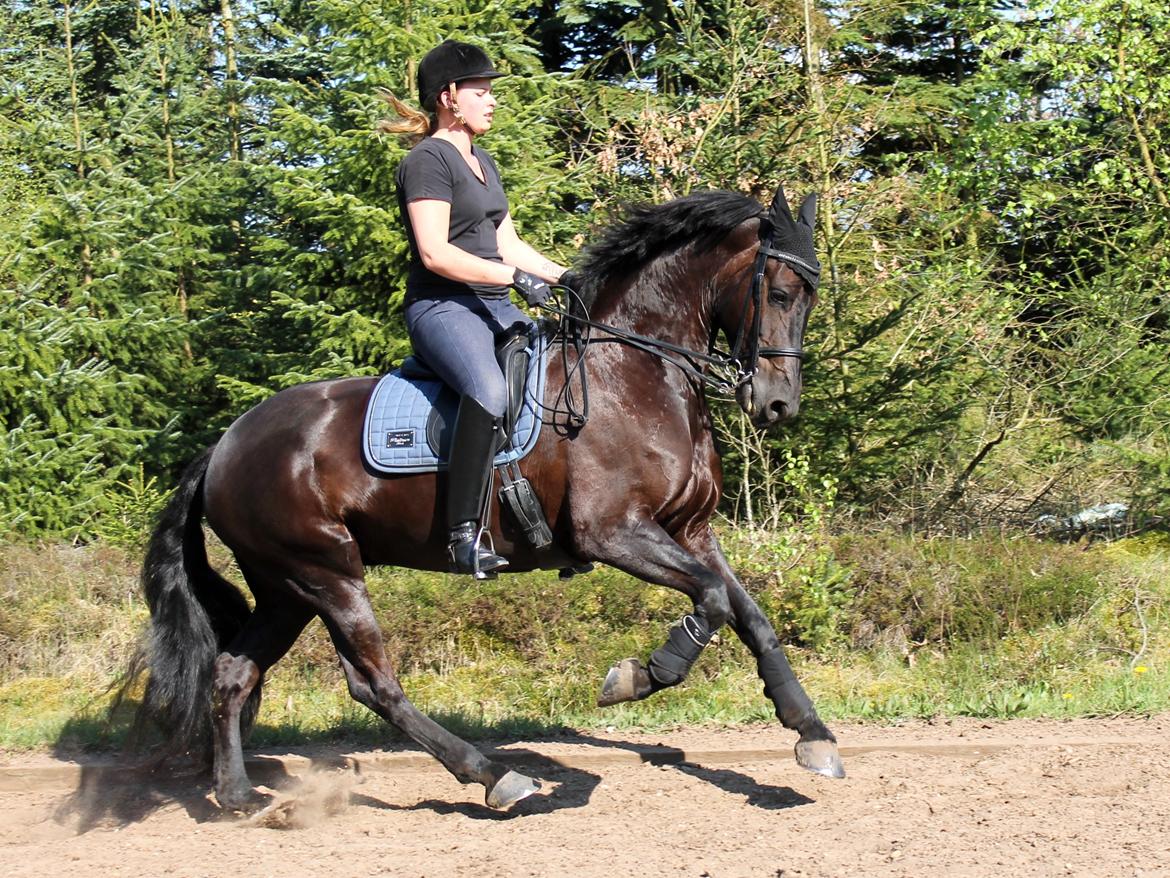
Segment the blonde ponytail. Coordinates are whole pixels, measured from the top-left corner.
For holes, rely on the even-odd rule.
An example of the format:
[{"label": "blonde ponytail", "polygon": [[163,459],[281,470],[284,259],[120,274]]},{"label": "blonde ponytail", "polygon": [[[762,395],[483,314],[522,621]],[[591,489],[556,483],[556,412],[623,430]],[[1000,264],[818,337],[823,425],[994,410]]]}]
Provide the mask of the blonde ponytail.
[{"label": "blonde ponytail", "polygon": [[421,110],[410,106],[399,99],[390,90],[378,89],[377,96],[392,107],[399,119],[385,118],[378,121],[375,126],[376,130],[382,133],[398,134],[416,142],[434,132],[436,124],[436,117]]}]

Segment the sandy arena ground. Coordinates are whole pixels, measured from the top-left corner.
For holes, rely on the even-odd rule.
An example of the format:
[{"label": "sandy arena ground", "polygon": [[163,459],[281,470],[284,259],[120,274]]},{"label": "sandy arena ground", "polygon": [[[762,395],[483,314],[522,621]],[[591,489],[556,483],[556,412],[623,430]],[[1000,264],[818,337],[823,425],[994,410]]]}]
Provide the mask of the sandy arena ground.
[{"label": "sandy arena ground", "polygon": [[464,787],[419,751],[249,753],[250,770],[276,791],[277,805],[256,818],[226,817],[218,812],[204,782],[189,778],[139,778],[96,760],[75,764],[44,756],[10,755],[0,758],[0,871],[7,876],[320,876],[574,876],[584,878],[623,876],[954,876],[1170,876],[1170,715],[1148,719],[982,722],[977,720],[836,728],[849,777],[828,780],[798,769],[791,756],[792,737],[777,726],[676,730],[648,735],[621,731],[550,740],[497,743],[498,754],[543,783],[542,791],[503,814],[486,808],[481,787]]}]

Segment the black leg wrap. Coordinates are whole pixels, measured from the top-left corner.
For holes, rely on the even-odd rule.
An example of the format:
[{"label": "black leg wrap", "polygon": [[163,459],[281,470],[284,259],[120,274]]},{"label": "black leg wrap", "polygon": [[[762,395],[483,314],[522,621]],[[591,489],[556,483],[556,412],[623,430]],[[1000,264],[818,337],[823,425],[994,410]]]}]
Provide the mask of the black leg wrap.
[{"label": "black leg wrap", "polygon": [[665,645],[651,654],[649,668],[650,675],[661,686],[672,686],[681,683],[713,635],[702,618],[692,614],[688,614],[672,627]]},{"label": "black leg wrap", "polygon": [[815,712],[811,701],[796,678],[781,648],[775,648],[759,656],[757,661],[758,673],[764,684],[764,694],[774,702],[777,717],[786,728],[797,730],[808,715]]}]

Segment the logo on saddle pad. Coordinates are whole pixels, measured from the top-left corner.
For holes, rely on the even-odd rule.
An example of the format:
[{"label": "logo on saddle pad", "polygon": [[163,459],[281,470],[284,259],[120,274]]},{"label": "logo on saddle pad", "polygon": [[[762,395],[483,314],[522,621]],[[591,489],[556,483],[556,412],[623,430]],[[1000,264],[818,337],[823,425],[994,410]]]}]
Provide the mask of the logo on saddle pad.
[{"label": "logo on saddle pad", "polygon": [[415,432],[412,428],[387,431],[386,438],[385,447],[389,449],[400,448],[409,448],[415,446]]}]

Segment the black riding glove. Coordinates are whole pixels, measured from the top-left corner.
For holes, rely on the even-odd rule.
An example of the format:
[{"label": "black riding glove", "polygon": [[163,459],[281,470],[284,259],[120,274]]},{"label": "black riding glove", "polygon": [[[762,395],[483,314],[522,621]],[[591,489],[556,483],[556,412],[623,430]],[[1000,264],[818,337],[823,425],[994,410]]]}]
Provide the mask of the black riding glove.
[{"label": "black riding glove", "polygon": [[575,292],[579,292],[582,285],[582,279],[577,273],[570,269],[562,273],[557,281],[558,284],[568,288]]},{"label": "black riding glove", "polygon": [[528,305],[533,307],[541,305],[548,301],[552,294],[548,285],[543,279],[517,268],[514,274],[512,285],[517,290]]}]

